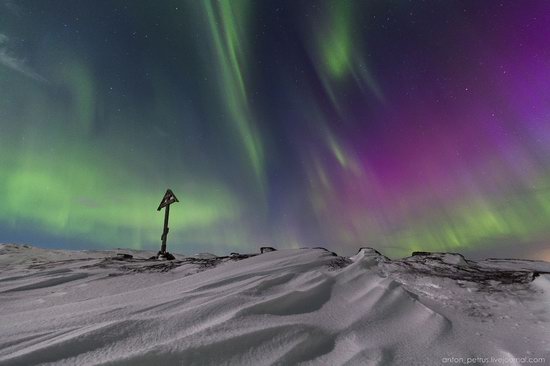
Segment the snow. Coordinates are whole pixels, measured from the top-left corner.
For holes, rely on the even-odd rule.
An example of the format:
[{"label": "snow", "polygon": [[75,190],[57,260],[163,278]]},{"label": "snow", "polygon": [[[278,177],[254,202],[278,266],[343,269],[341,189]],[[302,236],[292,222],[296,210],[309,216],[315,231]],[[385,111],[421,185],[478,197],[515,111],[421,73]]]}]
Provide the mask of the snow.
[{"label": "snow", "polygon": [[[0,246],[0,365],[94,365],[98,364],[137,365],[440,365],[453,356],[458,359],[502,357],[508,365],[520,364],[519,357],[550,358],[550,263],[524,260],[500,260],[470,261],[455,253],[422,253],[399,260],[391,260],[371,248],[363,248],[352,258],[339,257],[323,249],[296,249],[267,251],[262,254],[219,257],[206,253],[191,257],[177,255],[174,261],[147,260],[156,253],[125,250],[103,251],[64,251],[7,244]],[[123,258],[116,253],[132,254],[133,258]]]}]

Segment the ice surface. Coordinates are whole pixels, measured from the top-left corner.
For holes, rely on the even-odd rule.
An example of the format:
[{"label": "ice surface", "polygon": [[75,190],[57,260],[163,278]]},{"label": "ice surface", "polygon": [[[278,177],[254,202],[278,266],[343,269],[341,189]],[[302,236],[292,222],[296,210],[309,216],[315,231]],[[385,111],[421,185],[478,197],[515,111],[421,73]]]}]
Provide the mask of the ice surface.
[{"label": "ice surface", "polygon": [[[503,357],[550,357],[550,263],[519,260],[470,261],[455,253],[423,253],[400,260],[391,260],[370,248],[364,248],[351,258],[340,257],[321,249],[304,249],[269,251],[259,255],[238,255],[219,257],[203,253],[194,258],[177,255],[175,261],[146,260],[156,253],[124,250],[106,251],[56,251],[16,245],[0,245],[0,365],[54,364],[59,365],[292,365],[442,365],[444,358]],[[133,258],[121,258],[117,253],[132,254]]]}]

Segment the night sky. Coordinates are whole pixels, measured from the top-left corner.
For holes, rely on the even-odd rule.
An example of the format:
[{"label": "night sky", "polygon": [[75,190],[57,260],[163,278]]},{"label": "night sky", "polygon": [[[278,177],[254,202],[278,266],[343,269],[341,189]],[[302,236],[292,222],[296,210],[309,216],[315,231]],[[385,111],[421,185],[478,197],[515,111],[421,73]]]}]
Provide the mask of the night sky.
[{"label": "night sky", "polygon": [[166,189],[171,188],[181,201],[172,206],[168,250],[178,253],[256,251],[259,246],[292,247],[323,246],[342,254],[352,254],[361,246],[372,246],[391,256],[404,256],[415,250],[460,252],[475,256],[511,256],[550,259],[550,1],[362,1],[127,0],[0,0],[0,242],[16,242],[48,247],[83,249],[127,247],[158,250],[164,214],[155,211]]}]

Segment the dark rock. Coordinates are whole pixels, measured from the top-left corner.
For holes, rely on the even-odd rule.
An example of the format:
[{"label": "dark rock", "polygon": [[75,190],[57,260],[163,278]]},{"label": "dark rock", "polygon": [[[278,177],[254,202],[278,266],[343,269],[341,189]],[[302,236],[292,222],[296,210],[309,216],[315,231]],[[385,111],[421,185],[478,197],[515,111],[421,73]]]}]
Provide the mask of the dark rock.
[{"label": "dark rock", "polygon": [[157,255],[157,259],[175,260],[175,256],[168,252],[162,253],[159,251]]},{"label": "dark rock", "polygon": [[327,263],[327,265],[330,269],[331,270],[339,270],[346,267],[347,266],[353,262],[348,258],[342,257],[338,257],[334,259]]},{"label": "dark rock", "polygon": [[362,251],[360,250],[363,250],[368,253],[373,253],[378,255],[383,256],[380,252],[375,249],[371,247],[360,247],[358,251],[358,253]]},{"label": "dark rock", "polygon": [[276,251],[276,249],[272,247],[261,247],[260,249],[260,253],[264,253],[269,252]]},{"label": "dark rock", "polygon": [[407,257],[411,260],[416,261],[424,261],[428,260],[441,262],[441,263],[450,265],[467,266],[469,265],[468,262],[464,256],[458,253],[433,252],[413,252],[411,257]]},{"label": "dark rock", "polygon": [[[256,256],[259,253],[246,254],[242,254],[234,252],[233,252],[229,254],[229,259],[234,260],[240,260]],[[223,258],[222,256],[221,258]]]},{"label": "dark rock", "polygon": [[123,253],[117,253],[117,259],[132,259],[133,257],[134,256],[129,254]]},{"label": "dark rock", "polygon": [[432,254],[431,252],[421,251],[414,251],[413,253],[412,251],[412,256],[428,256]]}]

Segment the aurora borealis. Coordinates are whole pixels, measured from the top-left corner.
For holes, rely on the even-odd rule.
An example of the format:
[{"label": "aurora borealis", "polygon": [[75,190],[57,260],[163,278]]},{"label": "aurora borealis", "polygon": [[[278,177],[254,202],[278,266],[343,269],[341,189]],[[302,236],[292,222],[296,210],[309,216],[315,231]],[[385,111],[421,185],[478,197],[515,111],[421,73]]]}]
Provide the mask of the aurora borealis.
[{"label": "aurora borealis", "polygon": [[155,210],[167,187],[180,199],[171,212],[168,248],[179,253],[247,251],[266,245],[280,247],[323,246],[347,255],[361,246],[374,246],[390,255],[405,255],[414,250],[454,251],[491,256],[509,255],[550,259],[550,3],[546,1],[316,1],[174,0],[160,1],[84,0],[0,1],[0,242],[26,242],[36,245],[75,248],[129,247],[155,250],[159,247],[163,216]]}]

